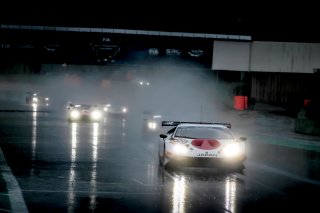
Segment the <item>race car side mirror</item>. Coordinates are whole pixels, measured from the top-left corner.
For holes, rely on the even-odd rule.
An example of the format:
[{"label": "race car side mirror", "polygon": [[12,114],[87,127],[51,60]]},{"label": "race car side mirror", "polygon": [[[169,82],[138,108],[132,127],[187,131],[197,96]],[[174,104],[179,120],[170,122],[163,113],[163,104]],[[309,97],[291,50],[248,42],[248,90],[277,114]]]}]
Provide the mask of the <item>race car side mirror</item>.
[{"label": "race car side mirror", "polygon": [[248,139],[245,137],[240,137],[239,140],[242,141],[246,141]]},{"label": "race car side mirror", "polygon": [[167,138],[167,135],[163,134],[160,134],[160,138],[164,139]]}]

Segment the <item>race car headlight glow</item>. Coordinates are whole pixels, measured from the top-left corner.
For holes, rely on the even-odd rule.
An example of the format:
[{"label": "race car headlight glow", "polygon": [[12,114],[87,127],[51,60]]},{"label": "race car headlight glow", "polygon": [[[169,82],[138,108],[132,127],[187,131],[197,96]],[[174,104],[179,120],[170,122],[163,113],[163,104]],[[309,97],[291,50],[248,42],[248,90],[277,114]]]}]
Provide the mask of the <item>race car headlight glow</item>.
[{"label": "race car headlight glow", "polygon": [[148,128],[153,130],[157,128],[157,124],[154,122],[148,122]]},{"label": "race car headlight glow", "polygon": [[49,98],[47,97],[46,96],[45,101],[49,101]]},{"label": "race car headlight glow", "polygon": [[80,115],[80,112],[76,110],[74,110],[70,112],[70,115],[71,119],[79,119]]},{"label": "race car headlight glow", "polygon": [[238,155],[242,154],[242,150],[240,144],[238,143],[233,143],[226,145],[223,150],[223,155],[226,157],[231,157],[240,156]]},{"label": "race car headlight glow", "polygon": [[122,108],[122,112],[125,113],[127,112],[127,108]]},{"label": "race car headlight glow", "polygon": [[100,111],[96,110],[92,112],[91,115],[91,119],[95,120],[99,120],[100,119],[102,115]]},{"label": "race car headlight glow", "polygon": [[37,104],[35,103],[32,104],[33,110],[33,111],[37,111]]},{"label": "race car headlight glow", "polygon": [[37,97],[33,97],[32,100],[34,102],[38,102],[38,98]]},{"label": "race car headlight glow", "polygon": [[179,155],[180,154],[184,154],[188,151],[186,146],[185,146],[181,144],[175,144],[173,148],[173,151],[174,153]]}]

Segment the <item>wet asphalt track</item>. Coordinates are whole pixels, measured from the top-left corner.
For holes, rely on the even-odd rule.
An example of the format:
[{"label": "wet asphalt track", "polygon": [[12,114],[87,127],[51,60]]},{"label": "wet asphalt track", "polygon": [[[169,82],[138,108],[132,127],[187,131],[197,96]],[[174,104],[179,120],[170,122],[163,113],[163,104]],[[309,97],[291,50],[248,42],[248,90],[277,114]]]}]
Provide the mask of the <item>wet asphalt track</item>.
[{"label": "wet asphalt track", "polygon": [[142,127],[142,118],[137,115],[130,115],[126,118],[108,117],[105,123],[99,124],[85,123],[73,124],[66,121],[63,113],[55,112],[13,112],[1,111],[0,116],[0,144],[8,163],[20,186],[22,194],[29,212],[314,212],[319,211],[318,198],[320,191],[320,152],[315,152],[263,143],[248,141],[248,157],[243,172],[227,172],[214,168],[182,168],[174,170],[165,170],[158,166],[157,150],[158,132],[145,134]]}]

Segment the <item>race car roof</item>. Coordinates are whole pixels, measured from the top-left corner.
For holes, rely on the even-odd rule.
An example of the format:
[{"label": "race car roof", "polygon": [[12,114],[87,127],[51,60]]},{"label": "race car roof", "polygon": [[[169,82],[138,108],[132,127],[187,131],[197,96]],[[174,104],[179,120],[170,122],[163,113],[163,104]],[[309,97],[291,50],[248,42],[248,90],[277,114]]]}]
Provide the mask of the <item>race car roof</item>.
[{"label": "race car roof", "polygon": [[75,104],[71,103],[73,104],[69,104],[69,107],[78,108],[95,108],[99,106],[97,105],[83,104]]},{"label": "race car roof", "polygon": [[189,126],[196,125],[214,125],[223,126],[228,128],[231,129],[231,124],[229,123],[211,122],[213,123],[209,122],[189,122],[173,121],[162,121],[162,126],[177,126],[182,124],[191,125]]}]

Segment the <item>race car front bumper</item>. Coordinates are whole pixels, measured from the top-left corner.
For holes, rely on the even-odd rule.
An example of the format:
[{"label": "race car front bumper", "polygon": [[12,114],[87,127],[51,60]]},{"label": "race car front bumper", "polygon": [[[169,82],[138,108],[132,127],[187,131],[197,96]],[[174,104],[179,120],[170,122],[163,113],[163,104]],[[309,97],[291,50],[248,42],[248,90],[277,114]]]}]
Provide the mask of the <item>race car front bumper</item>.
[{"label": "race car front bumper", "polygon": [[190,157],[175,155],[169,152],[166,152],[166,156],[169,161],[173,163],[178,165],[189,166],[208,166],[212,167],[227,166],[235,166],[243,164],[246,159],[246,155],[241,155],[234,157],[230,158],[222,157]]}]

